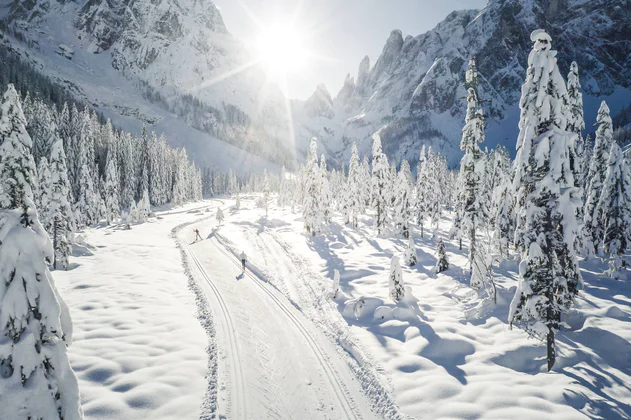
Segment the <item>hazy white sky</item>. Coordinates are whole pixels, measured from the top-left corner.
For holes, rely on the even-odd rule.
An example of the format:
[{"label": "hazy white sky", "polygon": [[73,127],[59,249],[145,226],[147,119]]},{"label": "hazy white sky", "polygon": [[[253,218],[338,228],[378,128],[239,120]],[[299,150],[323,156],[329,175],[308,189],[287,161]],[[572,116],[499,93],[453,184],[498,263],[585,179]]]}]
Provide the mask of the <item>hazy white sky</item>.
[{"label": "hazy white sky", "polygon": [[221,12],[228,30],[243,41],[256,54],[256,41],[262,30],[252,21],[251,14],[264,26],[272,26],[277,19],[282,22],[293,19],[296,27],[305,34],[304,45],[318,58],[308,59],[299,70],[291,71],[287,76],[289,97],[304,99],[311,95],[319,83],[324,83],[334,97],[343,84],[345,75],[350,72],[355,78],[359,63],[366,54],[370,57],[372,66],[378,57],[391,30],[400,28],[404,35],[417,35],[432,28],[454,10],[483,8],[488,0],[213,0]]}]

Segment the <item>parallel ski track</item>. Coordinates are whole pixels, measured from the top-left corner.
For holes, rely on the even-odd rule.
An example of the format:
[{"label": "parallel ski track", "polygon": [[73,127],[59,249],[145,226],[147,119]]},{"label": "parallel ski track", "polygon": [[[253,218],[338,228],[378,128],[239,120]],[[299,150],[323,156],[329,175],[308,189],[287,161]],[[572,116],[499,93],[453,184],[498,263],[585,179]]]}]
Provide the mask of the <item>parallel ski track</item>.
[{"label": "parallel ski track", "polygon": [[200,262],[188,244],[184,241],[185,246],[192,260],[211,289],[216,298],[219,303],[219,307],[226,324],[226,330],[230,351],[227,352],[230,362],[230,375],[232,384],[235,391],[231,393],[230,399],[232,406],[231,418],[247,419],[247,406],[245,398],[246,394],[245,389],[245,381],[241,364],[241,360],[240,351],[232,318],[227,306],[220,291],[210,278]]},{"label": "parallel ski track", "polygon": [[[361,417],[354,411],[352,400],[350,401],[342,383],[338,379],[334,370],[327,361],[327,357],[325,355],[313,339],[302,321],[295,316],[280,299],[267,289],[261,280],[246,270],[246,275],[269,296],[286,315],[299,330],[309,345],[316,356],[335,392],[336,396],[348,419],[360,419]],[[212,238],[211,241],[216,248],[234,264],[237,268],[241,269],[241,263],[231,253],[226,250],[218,243],[216,238]]]}]

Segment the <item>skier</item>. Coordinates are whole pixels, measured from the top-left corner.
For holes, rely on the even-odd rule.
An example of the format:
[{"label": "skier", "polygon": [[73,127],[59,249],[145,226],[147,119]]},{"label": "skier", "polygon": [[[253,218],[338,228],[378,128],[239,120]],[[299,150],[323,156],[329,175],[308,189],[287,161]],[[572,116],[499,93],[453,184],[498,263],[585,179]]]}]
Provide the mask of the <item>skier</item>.
[{"label": "skier", "polygon": [[242,264],[243,272],[245,272],[245,267],[247,259],[247,257],[244,251],[242,251],[241,255],[240,253],[240,257]]},{"label": "skier", "polygon": [[195,242],[196,240],[197,242],[198,238],[200,239],[198,240],[202,240],[202,237],[201,237],[198,229],[194,229],[194,232],[196,233]]}]

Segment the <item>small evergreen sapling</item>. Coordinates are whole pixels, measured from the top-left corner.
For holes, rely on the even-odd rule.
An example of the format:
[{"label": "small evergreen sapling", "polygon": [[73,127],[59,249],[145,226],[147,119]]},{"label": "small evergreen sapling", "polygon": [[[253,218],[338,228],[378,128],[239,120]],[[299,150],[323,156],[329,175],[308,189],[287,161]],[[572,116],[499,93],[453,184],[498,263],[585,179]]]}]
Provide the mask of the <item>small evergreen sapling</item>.
[{"label": "small evergreen sapling", "polygon": [[393,256],[391,260],[391,263],[389,279],[389,289],[390,295],[394,302],[398,302],[405,297],[405,290],[402,275],[401,265],[400,264],[399,257]]},{"label": "small evergreen sapling", "polygon": [[415,266],[418,260],[418,256],[416,247],[414,241],[413,237],[410,235],[409,239],[408,237],[408,242],[407,247],[404,254],[404,259],[406,264],[411,267],[411,266]]},{"label": "small evergreen sapling", "polygon": [[449,268],[449,264],[448,259],[446,253],[446,249],[443,241],[439,239],[437,246],[437,261],[435,269],[436,273],[440,273],[445,271]]},{"label": "small evergreen sapling", "polygon": [[238,210],[240,209],[241,203],[240,199],[240,195],[237,191],[235,206],[235,209]]},{"label": "small evergreen sapling", "polygon": [[333,288],[333,299],[337,299],[337,295],[340,290],[340,274],[339,270],[335,269],[334,268]]},{"label": "small evergreen sapling", "polygon": [[225,218],[222,209],[219,207],[218,206],[216,217],[216,219],[219,225],[221,225]]}]

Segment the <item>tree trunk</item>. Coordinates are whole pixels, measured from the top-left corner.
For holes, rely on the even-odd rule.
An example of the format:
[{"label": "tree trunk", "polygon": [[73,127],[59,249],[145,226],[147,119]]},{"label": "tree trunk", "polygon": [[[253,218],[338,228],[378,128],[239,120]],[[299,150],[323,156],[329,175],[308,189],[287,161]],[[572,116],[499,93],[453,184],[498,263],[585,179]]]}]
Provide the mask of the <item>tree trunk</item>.
[{"label": "tree trunk", "polygon": [[462,250],[462,240],[460,237],[459,242],[459,250]]},{"label": "tree trunk", "polygon": [[555,362],[556,353],[555,350],[555,344],[554,331],[550,326],[547,336],[547,360],[548,372],[551,370]]}]

